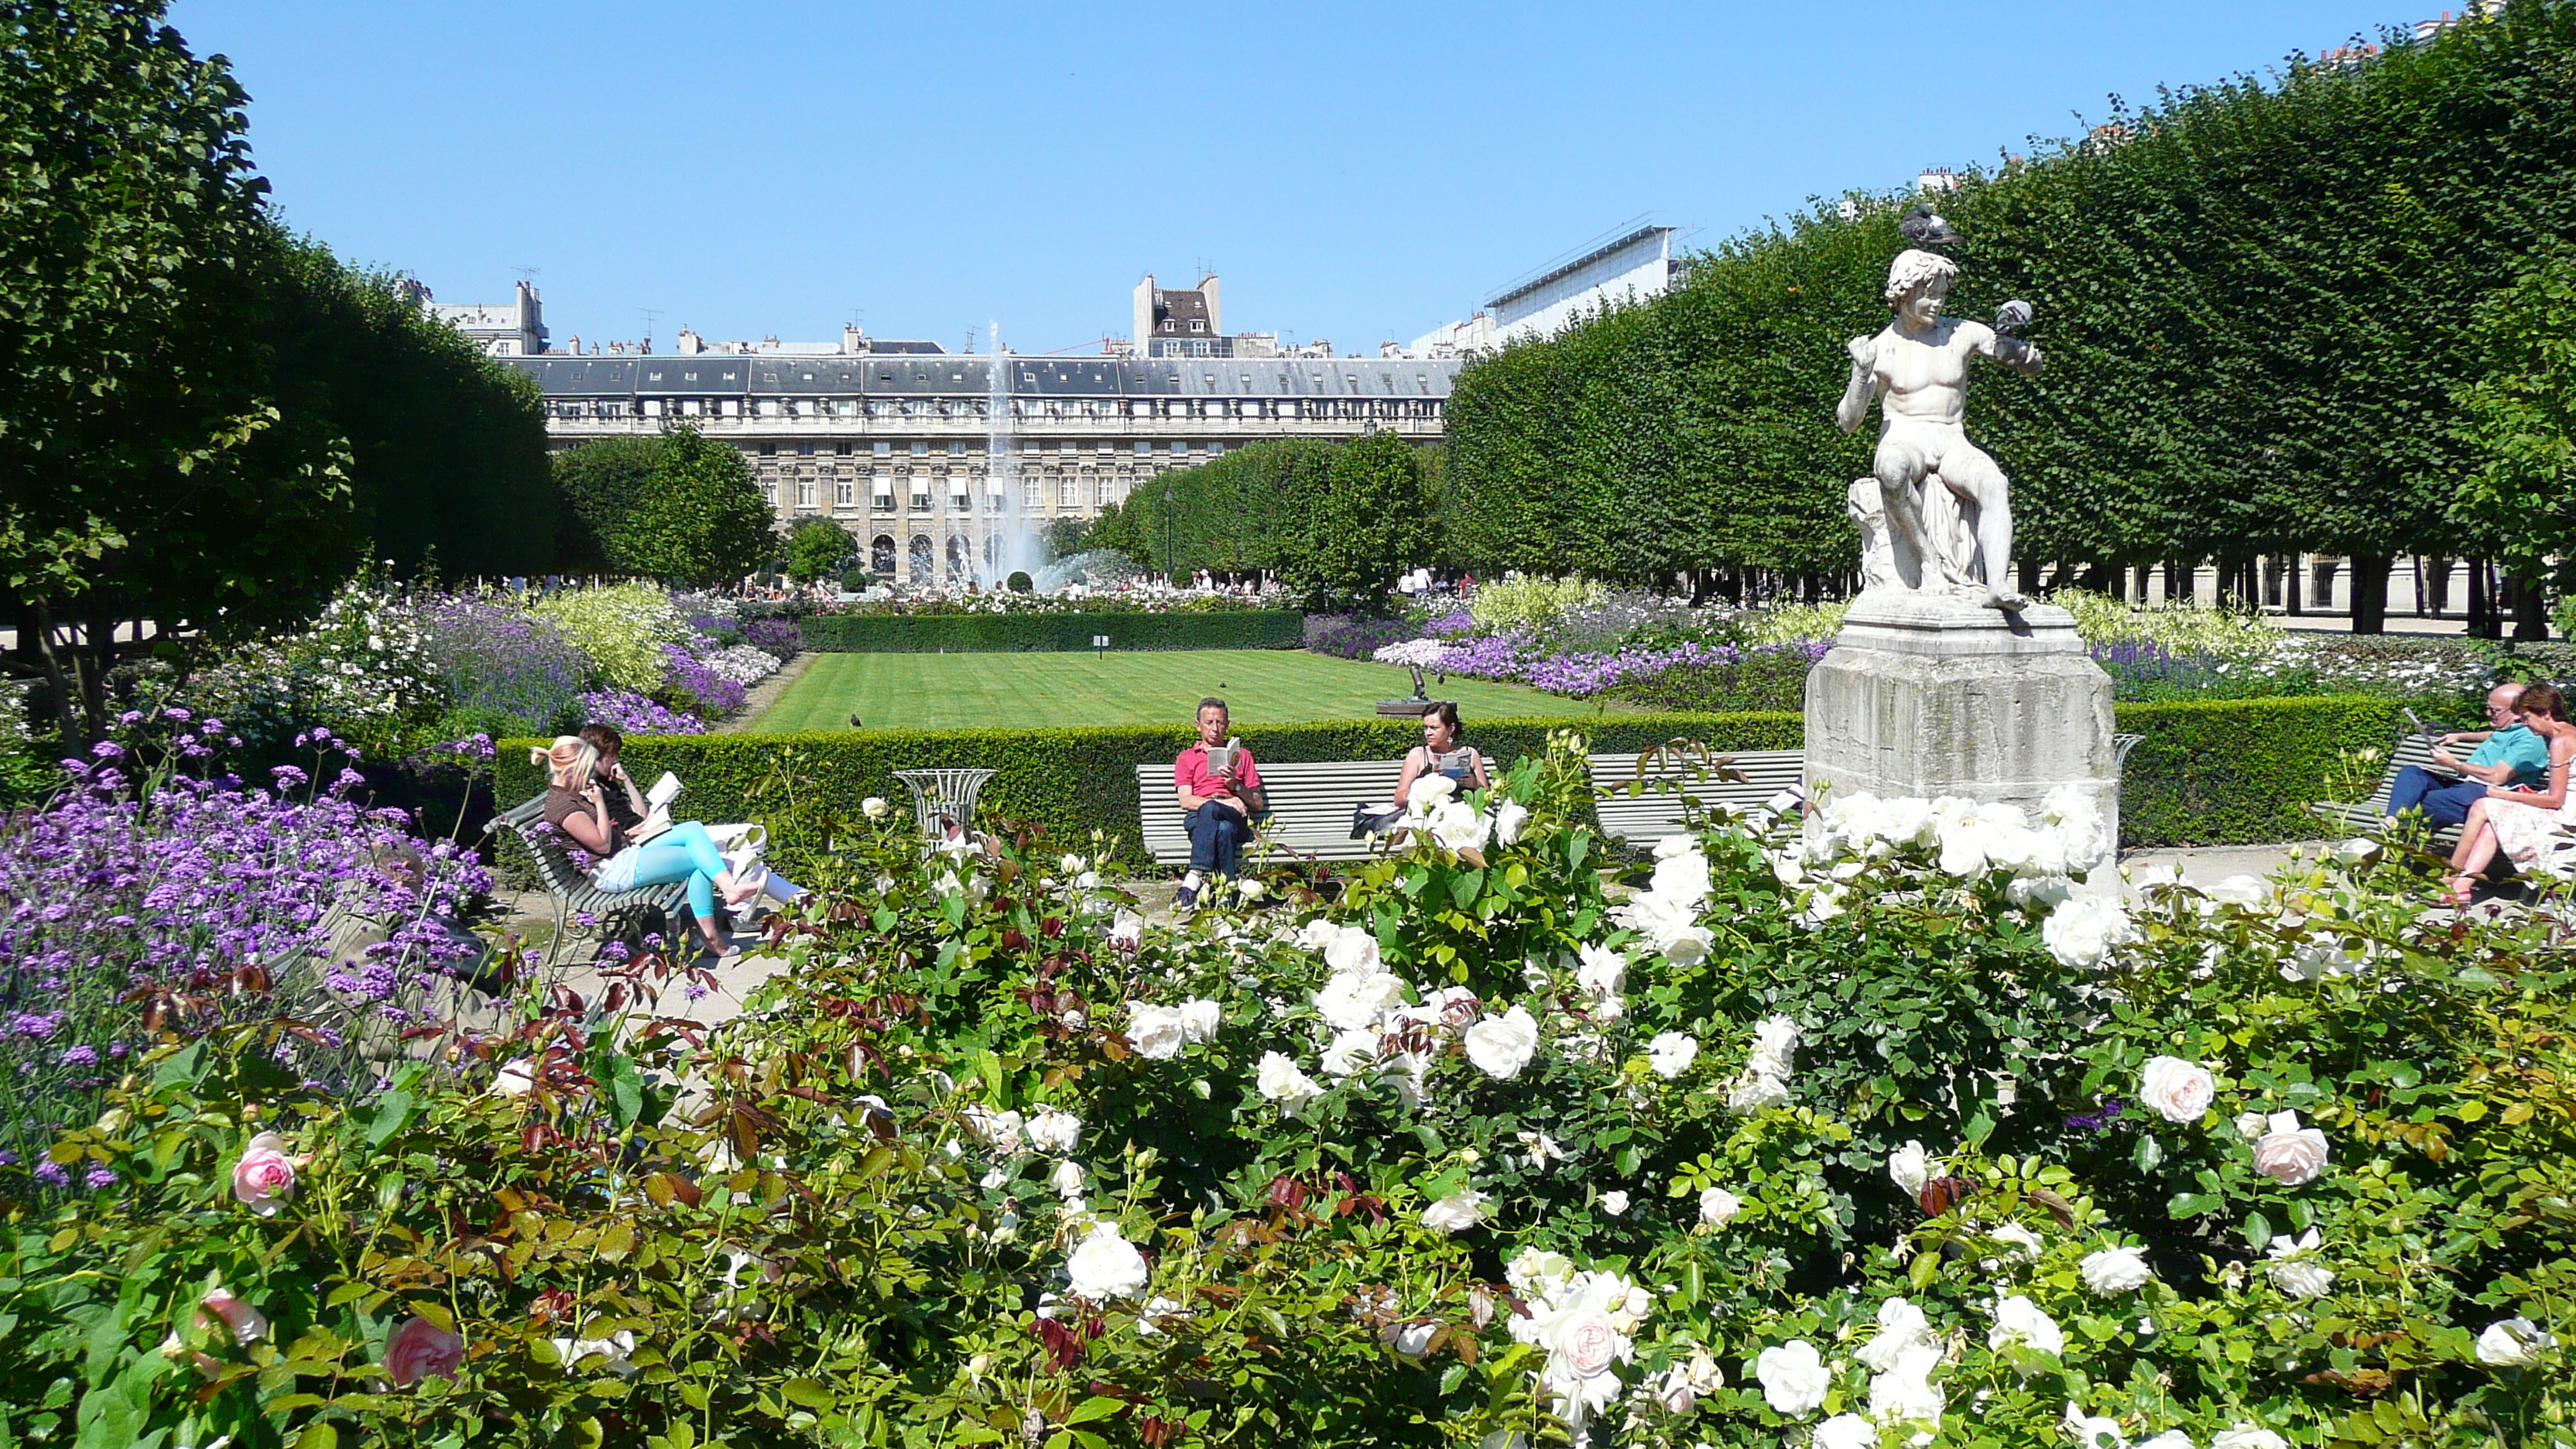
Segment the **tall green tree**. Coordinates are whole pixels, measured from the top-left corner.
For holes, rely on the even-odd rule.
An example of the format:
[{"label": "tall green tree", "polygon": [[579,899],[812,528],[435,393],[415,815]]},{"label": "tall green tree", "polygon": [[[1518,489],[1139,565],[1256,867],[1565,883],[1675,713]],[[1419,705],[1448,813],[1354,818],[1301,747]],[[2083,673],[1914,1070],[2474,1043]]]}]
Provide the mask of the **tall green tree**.
[{"label": "tall green tree", "polygon": [[1299,547],[1282,562],[1284,581],[1307,593],[1310,604],[1372,615],[1381,613],[1400,573],[1431,558],[1437,547],[1436,525],[1414,448],[1393,433],[1376,433],[1341,446],[1332,456],[1325,488],[1302,500],[1306,523]]},{"label": "tall green tree", "polygon": [[828,518],[813,517],[800,519],[789,529],[782,548],[788,577],[800,585],[838,575],[855,560],[860,549],[856,539],[841,524]]},{"label": "tall green tree", "polygon": [[612,568],[610,541],[620,534],[626,514],[647,491],[663,451],[659,438],[613,437],[587,441],[552,454],[550,461],[558,501],[555,567],[570,574]]},{"label": "tall green tree", "polygon": [[283,259],[243,139],[245,97],[222,61],[193,57],[156,0],[0,0],[0,275],[0,550],[0,576],[18,602],[22,663],[47,682],[63,732],[76,740],[102,730],[117,620],[148,612],[164,630],[244,631],[297,615],[355,560],[359,537],[344,449],[324,418],[280,409],[260,331]]},{"label": "tall green tree", "polygon": [[432,555],[451,577],[546,572],[557,553],[558,507],[540,391],[526,373],[488,356],[457,329],[423,311],[393,274],[352,270],[316,241],[283,241],[279,281],[267,328],[281,408],[317,419],[347,441],[355,500],[376,556],[407,572]]},{"label": "tall green tree", "polygon": [[2476,523],[2507,542],[2503,556],[2514,573],[2531,585],[2552,579],[2562,592],[2576,592],[2576,252],[2561,248],[2480,308],[2474,333],[2485,361],[2484,374],[2459,392],[2461,440],[2471,448],[2478,465],[2460,491],[2456,507]]},{"label": "tall green tree", "polygon": [[737,448],[705,439],[696,429],[683,426],[668,430],[660,440],[659,457],[644,492],[620,521],[609,552],[613,566],[676,584],[703,586],[732,582],[752,573],[773,557],[776,545],[771,512],[755,485],[749,466]]}]

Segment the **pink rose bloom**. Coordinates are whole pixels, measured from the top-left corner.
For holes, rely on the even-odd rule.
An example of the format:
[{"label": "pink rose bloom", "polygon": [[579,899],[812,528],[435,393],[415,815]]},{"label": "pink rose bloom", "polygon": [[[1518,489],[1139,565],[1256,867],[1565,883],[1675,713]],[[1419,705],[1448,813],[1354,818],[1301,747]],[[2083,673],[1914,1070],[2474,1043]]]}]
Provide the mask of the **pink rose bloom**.
[{"label": "pink rose bloom", "polygon": [[292,1196],[296,1173],[295,1161],[286,1152],[287,1143],[275,1133],[261,1132],[252,1138],[232,1173],[232,1194],[260,1217],[273,1217],[282,1210],[284,1200]]},{"label": "pink rose bloom", "polygon": [[405,1389],[432,1377],[453,1378],[464,1357],[466,1342],[462,1336],[439,1328],[424,1318],[413,1317],[398,1326],[389,1338],[382,1361],[392,1386]]},{"label": "pink rose bloom", "polygon": [[1597,1313],[1587,1313],[1559,1331],[1559,1347],[1567,1364],[1579,1377],[1590,1378],[1608,1371],[1619,1344],[1619,1335],[1606,1318]]},{"label": "pink rose bloom", "polygon": [[2281,1112],[2269,1117],[2267,1133],[2254,1143],[2252,1164],[2257,1172],[2285,1186],[2298,1187],[2311,1182],[2321,1175],[2330,1155],[2327,1140],[2319,1129],[2301,1127],[2295,1112]]},{"label": "pink rose bloom", "polygon": [[218,1284],[206,1292],[201,1299],[200,1322],[210,1313],[220,1320],[230,1329],[237,1345],[247,1345],[267,1337],[270,1330],[269,1322],[262,1313]]}]

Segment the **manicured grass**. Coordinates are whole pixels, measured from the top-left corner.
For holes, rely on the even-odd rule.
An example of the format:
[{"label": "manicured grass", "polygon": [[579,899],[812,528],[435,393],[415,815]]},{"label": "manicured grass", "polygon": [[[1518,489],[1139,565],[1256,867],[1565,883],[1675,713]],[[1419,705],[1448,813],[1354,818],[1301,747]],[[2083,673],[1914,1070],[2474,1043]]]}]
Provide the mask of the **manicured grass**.
[{"label": "manicured grass", "polygon": [[[847,729],[854,714],[869,728],[956,728],[1188,723],[1200,697],[1226,696],[1239,724],[1275,724],[1373,717],[1377,702],[1411,694],[1410,676],[1399,667],[1276,650],[1110,653],[822,654],[750,728],[754,732]],[[1454,678],[1430,689],[1434,697],[1456,700],[1466,720],[1538,716],[1591,717],[1602,707],[1517,686]]]}]

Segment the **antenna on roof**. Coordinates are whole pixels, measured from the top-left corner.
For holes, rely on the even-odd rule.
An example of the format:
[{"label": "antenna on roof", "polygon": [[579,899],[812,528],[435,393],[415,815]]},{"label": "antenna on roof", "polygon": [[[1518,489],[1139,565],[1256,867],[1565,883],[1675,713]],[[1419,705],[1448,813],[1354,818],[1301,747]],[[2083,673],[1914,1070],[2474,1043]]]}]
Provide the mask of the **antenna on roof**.
[{"label": "antenna on roof", "polygon": [[532,283],[535,277],[540,274],[541,269],[529,266],[518,266],[510,269],[517,273],[522,281]]},{"label": "antenna on roof", "polygon": [[659,316],[663,315],[663,309],[640,308],[636,309],[644,319],[645,327],[643,351],[648,355],[651,350],[651,335]]}]

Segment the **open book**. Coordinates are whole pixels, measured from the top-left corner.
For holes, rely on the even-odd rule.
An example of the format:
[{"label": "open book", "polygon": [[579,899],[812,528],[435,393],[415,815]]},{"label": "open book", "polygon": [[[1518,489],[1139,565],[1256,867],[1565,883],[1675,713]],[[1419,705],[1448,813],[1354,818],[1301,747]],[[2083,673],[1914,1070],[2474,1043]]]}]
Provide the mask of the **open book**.
[{"label": "open book", "polygon": [[684,787],[674,774],[665,770],[644,795],[650,810],[629,839],[639,842],[651,839],[668,830],[672,824],[668,807],[683,791]]}]

